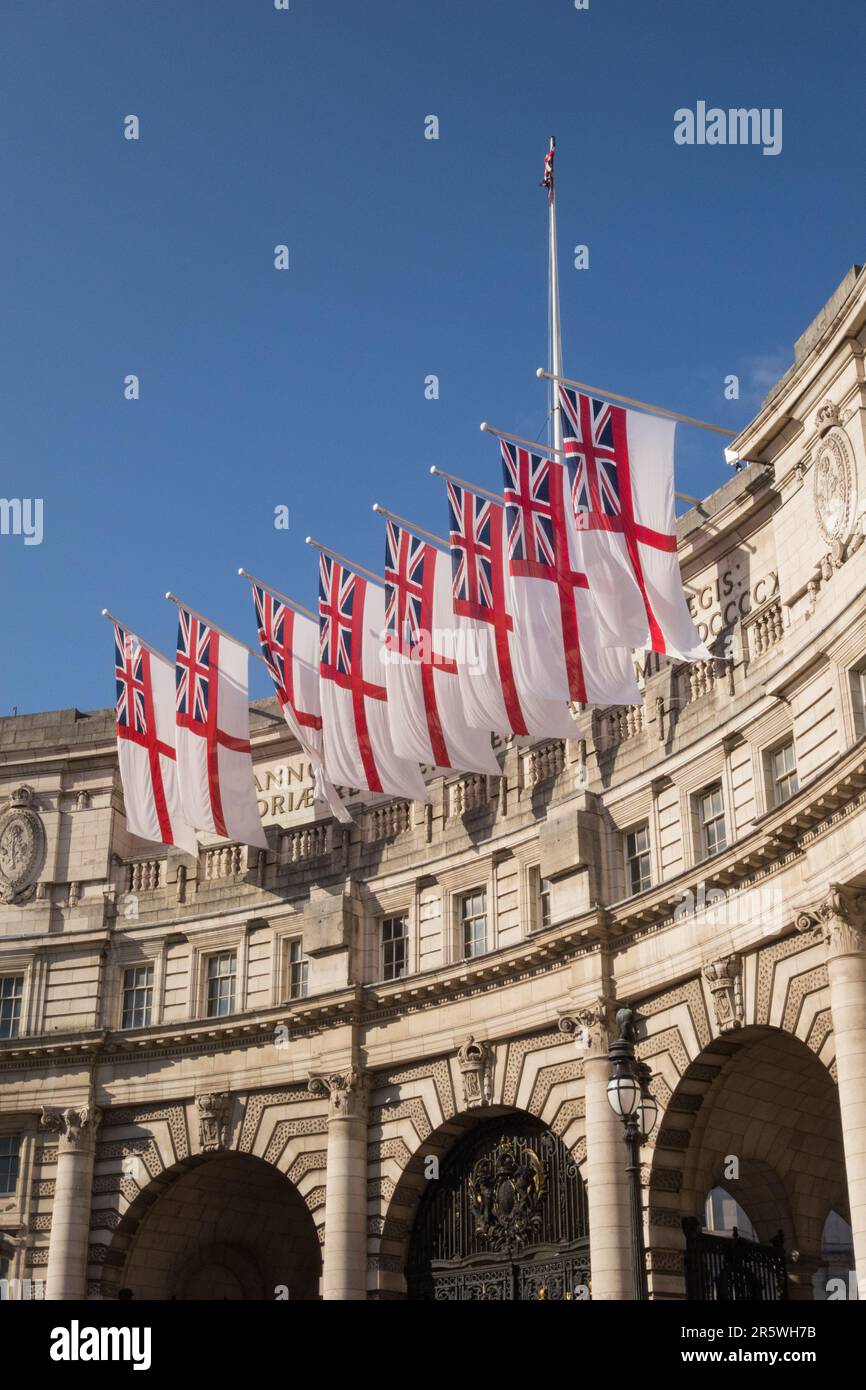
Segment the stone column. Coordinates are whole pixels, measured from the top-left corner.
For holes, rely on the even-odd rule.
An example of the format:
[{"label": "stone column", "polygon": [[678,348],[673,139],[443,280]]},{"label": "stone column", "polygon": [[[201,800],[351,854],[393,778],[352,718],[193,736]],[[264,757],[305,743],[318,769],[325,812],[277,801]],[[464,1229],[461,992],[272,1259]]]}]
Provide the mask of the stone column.
[{"label": "stone column", "polygon": [[574,1035],[576,1043],[583,1049],[587,1158],[585,1168],[589,1216],[592,1294],[593,1300],[632,1300],[634,1287],[631,1255],[631,1226],[623,1125],[611,1108],[607,1098],[607,1086],[611,1069],[608,1056],[613,1013],[610,1001],[600,998],[594,1006],[560,1019],[560,1030]]},{"label": "stone column", "polygon": [[96,1132],[102,1113],[89,1103],[79,1108],[43,1108],[40,1123],[43,1128],[58,1134],[58,1156],[46,1282],[46,1300],[80,1300],[86,1298],[86,1272],[89,1240],[92,1185]]},{"label": "stone column", "polygon": [[[828,970],[841,1120],[857,1278],[861,1297],[866,1296],[866,897],[832,884],[828,896],[810,916],[822,925],[828,948]],[[804,922],[802,917],[796,924],[802,928]]]},{"label": "stone column", "polygon": [[344,1072],[310,1076],[309,1089],[312,1094],[328,1097],[329,1107],[326,1180],[323,1297],[327,1300],[366,1300],[367,1206],[367,1118],[368,1096],[366,1077],[359,1069]]}]

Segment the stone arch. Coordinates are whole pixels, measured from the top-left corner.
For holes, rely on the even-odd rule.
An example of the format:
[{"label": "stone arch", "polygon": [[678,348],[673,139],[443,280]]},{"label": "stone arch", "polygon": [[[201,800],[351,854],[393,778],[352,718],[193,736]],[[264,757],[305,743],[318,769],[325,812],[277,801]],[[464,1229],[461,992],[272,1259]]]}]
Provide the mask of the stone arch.
[{"label": "stone arch", "polygon": [[[372,1297],[406,1297],[405,1272],[413,1226],[422,1198],[428,1189],[427,1161],[434,1157],[441,1167],[454,1149],[475,1130],[491,1121],[521,1117],[544,1123],[537,1111],[504,1105],[482,1105],[459,1113],[437,1127],[421,1140],[413,1152],[405,1151],[402,1172],[389,1197],[381,1232],[379,1266],[399,1278],[390,1294],[379,1292]],[[545,1125],[551,1133],[562,1139],[584,1178],[583,1168],[586,1158],[586,1141],[582,1134],[572,1138],[570,1145],[555,1125]]]},{"label": "stone arch", "polygon": [[290,1298],[317,1299],[322,1257],[313,1216],[292,1181],[261,1157],[230,1151],[190,1156],[160,1173],[140,1191],[118,1222],[104,1259],[101,1297],[116,1298],[119,1288],[130,1287],[137,1300],[205,1298],[273,1299],[282,1285]]},{"label": "stone arch", "polygon": [[[798,1251],[799,1259],[791,1264],[792,1296],[811,1297],[811,1275],[820,1263],[821,1233],[828,1208],[841,1202],[847,1211],[844,1159],[838,1097],[832,1074],[806,1043],[780,1027],[750,1026],[709,1042],[684,1069],[669,1098],[649,1163],[649,1238],[653,1296],[684,1297],[682,1218],[702,1218],[704,1198],[715,1185],[723,1186],[746,1210],[762,1242],[781,1229],[788,1252]],[[738,1177],[729,1177],[730,1160],[736,1160]]]}]

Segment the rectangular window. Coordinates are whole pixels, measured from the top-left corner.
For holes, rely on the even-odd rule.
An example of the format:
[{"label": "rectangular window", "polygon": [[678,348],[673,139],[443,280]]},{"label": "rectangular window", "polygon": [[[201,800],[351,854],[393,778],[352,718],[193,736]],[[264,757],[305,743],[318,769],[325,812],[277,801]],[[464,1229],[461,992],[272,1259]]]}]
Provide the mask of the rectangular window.
[{"label": "rectangular window", "polygon": [[648,823],[627,832],[625,839],[626,851],[627,886],[630,895],[636,895],[652,887],[651,855]]},{"label": "rectangular window", "polygon": [[552,902],[551,883],[550,879],[542,877],[539,869],[537,876],[537,920],[539,929],[550,927],[552,920]]},{"label": "rectangular window", "polygon": [[721,784],[715,784],[701,793],[699,800],[699,811],[704,857],[708,858],[726,849],[726,832],[724,806]]},{"label": "rectangular window", "polygon": [[0,1039],[17,1038],[19,1033],[23,995],[24,976],[5,976],[0,979]]},{"label": "rectangular window", "polygon": [[14,1193],[17,1186],[19,1163],[20,1135],[5,1135],[0,1137],[0,1194],[8,1195]]},{"label": "rectangular window", "polygon": [[403,915],[383,919],[381,927],[383,979],[388,980],[404,979],[408,971],[408,917]]},{"label": "rectangular window", "polygon": [[485,953],[487,949],[487,932],[486,889],[481,889],[474,893],[465,895],[460,900],[460,915],[464,958],[476,957]]},{"label": "rectangular window", "polygon": [[237,960],[235,952],[223,952],[208,958],[207,965],[207,1016],[212,1017],[224,1017],[234,1013]]},{"label": "rectangular window", "polygon": [[128,968],[124,971],[123,992],[122,1028],[134,1028],[150,1026],[152,1019],[152,1003],[154,970],[151,965]]},{"label": "rectangular window", "polygon": [[798,792],[799,786],[793,740],[772,751],[771,757],[771,772],[774,805],[780,806]]},{"label": "rectangular window", "polygon": [[292,1001],[307,998],[309,961],[303,954],[303,944],[301,939],[295,939],[290,943],[289,954],[289,996]]}]

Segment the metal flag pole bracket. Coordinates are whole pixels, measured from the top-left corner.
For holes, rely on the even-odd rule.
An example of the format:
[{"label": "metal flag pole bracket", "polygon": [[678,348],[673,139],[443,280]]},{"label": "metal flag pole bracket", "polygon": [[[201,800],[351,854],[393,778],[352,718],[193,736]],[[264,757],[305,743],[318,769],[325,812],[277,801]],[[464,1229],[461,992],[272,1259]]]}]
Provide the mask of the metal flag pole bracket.
[{"label": "metal flag pole bracket", "polygon": [[382,586],[386,585],[386,580],[365,567],[352,561],[342,554],[319,542],[311,536],[305,537],[305,543],[321,551],[345,566],[375,583]]},{"label": "metal flag pole bracket", "polygon": [[391,520],[446,550],[450,550],[450,542],[405,518],[375,503],[372,508],[374,512]]},{"label": "metal flag pole bracket", "polygon": [[238,575],[257,585],[272,595],[307,617],[318,623],[318,615],[297,601],[282,593],[264,581],[252,574],[242,567],[237,570]]},{"label": "metal flag pole bracket", "polygon": [[134,637],[149,653],[170,666],[170,660],[166,657],[119,618],[105,607],[100,611],[102,616]]},{"label": "metal flag pole bracket", "polygon": [[431,474],[453,483],[490,500],[500,505],[504,505],[504,499],[502,495],[488,490],[481,486],[468,481],[432,465],[429,470]]},{"label": "metal flag pole bracket", "polygon": [[176,606],[183,609],[207,627],[246,650],[249,654],[264,664],[268,665],[263,655],[194,609],[184,601],[175,596],[171,591],[166,591],[165,598],[169,601],[173,602]]},{"label": "metal flag pole bracket", "polygon": [[686,424],[722,435],[729,438],[735,438],[737,432],[711,423],[618,393],[596,387],[538,368],[536,372],[536,377],[558,382],[602,399],[615,401]]}]

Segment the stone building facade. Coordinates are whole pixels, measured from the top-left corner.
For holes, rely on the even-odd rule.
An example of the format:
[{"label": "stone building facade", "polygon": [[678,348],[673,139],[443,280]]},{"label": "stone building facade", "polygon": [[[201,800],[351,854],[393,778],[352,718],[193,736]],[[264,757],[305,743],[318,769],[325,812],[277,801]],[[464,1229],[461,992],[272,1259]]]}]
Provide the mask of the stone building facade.
[{"label": "stone building facade", "polygon": [[[866,1273],[866,553],[866,274],[853,269],[795,348],[795,361],[736,444],[748,465],[679,521],[679,555],[691,606],[716,655],[697,667],[647,660],[642,708],[581,712],[572,742],[499,747],[503,776],[436,779],[430,805],[393,802],[358,810],[352,827],[314,816],[308,770],[272,702],[253,706],[253,748],[269,850],[206,842],[196,860],[134,839],[126,830],[111,711],[65,711],[0,719],[0,1274],[50,1298],[243,1298],[549,1297],[580,1282],[595,1300],[632,1296],[631,1234],[622,1127],[607,1103],[608,1051],[616,1009],[635,1010],[638,1055],[649,1064],[660,1119],[642,1150],[643,1207],[650,1296],[683,1299],[709,1193],[722,1190],[763,1250],[781,1230],[792,1297],[818,1297],[835,1268],[853,1294]],[[513,1212],[546,1237],[545,1263],[519,1262]],[[518,1201],[498,1205],[485,1173],[506,1174]],[[466,1190],[487,1224],[470,1232]],[[553,1214],[554,1174],[568,1191]]]}]

